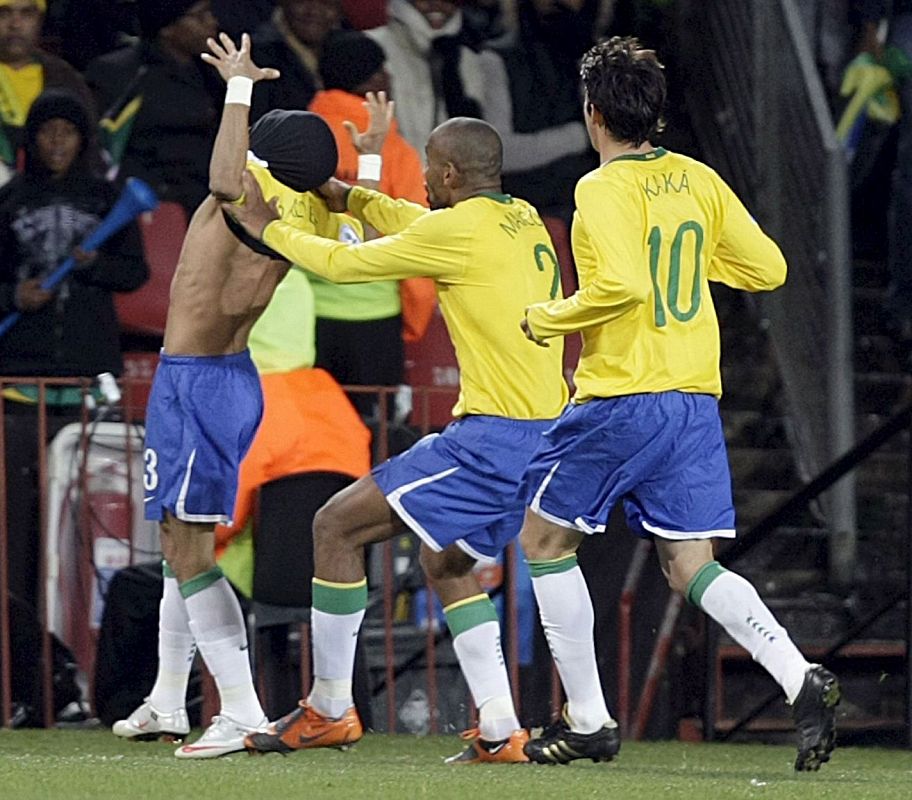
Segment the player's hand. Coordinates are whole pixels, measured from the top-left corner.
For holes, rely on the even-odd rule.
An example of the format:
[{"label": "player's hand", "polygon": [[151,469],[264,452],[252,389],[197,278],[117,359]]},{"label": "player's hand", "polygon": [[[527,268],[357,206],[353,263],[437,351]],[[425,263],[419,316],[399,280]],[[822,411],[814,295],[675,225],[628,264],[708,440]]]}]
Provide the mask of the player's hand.
[{"label": "player's hand", "polygon": [[45,306],[54,296],[54,292],[41,288],[41,278],[33,278],[21,281],[15,288],[14,301],[15,306],[20,310],[26,312],[31,312],[36,311]]},{"label": "player's hand", "polygon": [[352,187],[347,183],[338,179],[331,177],[327,182],[316,189],[317,193],[322,197],[330,211],[337,213],[343,213],[347,211],[347,195]]},{"label": "player's hand", "polygon": [[259,185],[250,172],[245,170],[242,176],[242,180],[244,195],[244,202],[240,204],[223,203],[222,208],[239,223],[244,227],[247,232],[255,238],[261,240],[265,228],[270,222],[280,219],[280,213],[278,207],[278,198],[273,198],[267,203]]},{"label": "player's hand", "polygon": [[520,326],[527,339],[542,347],[548,347],[550,346],[548,342],[537,337],[532,331],[529,325],[528,320],[524,318],[520,323]]},{"label": "player's hand", "polygon": [[254,81],[277,79],[280,75],[279,70],[272,68],[261,68],[252,62],[250,50],[251,46],[250,36],[246,33],[242,34],[240,50],[226,33],[222,32],[219,36],[219,42],[212,38],[207,38],[207,44],[211,53],[202,53],[201,58],[207,63],[215,67],[226,83],[230,78],[238,76],[247,77]]},{"label": "player's hand", "polygon": [[364,132],[360,132],[355,124],[347,120],[342,123],[350,135],[354,147],[359,155],[375,154],[379,155],[390,129],[393,117],[394,107],[394,102],[387,99],[386,93],[382,91],[376,94],[369,91],[363,104],[367,109],[369,114],[368,127]]}]

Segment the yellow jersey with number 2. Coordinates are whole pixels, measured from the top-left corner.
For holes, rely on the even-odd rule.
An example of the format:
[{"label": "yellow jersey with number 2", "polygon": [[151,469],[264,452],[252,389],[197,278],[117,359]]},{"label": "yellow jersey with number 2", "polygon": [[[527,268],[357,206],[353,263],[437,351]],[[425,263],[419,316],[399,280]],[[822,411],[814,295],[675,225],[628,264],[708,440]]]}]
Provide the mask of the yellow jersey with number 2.
[{"label": "yellow jersey with number 2", "polygon": [[770,290],[784,283],[787,265],[779,248],[757,225],[735,194],[711,168],[690,158],[660,148],[645,154],[618,157],[584,176],[576,186],[572,244],[581,288],[571,297],[530,306],[527,317],[532,332],[541,339],[581,331],[584,345],[574,377],[577,403],[593,398],[672,391],[721,395],[719,327],[709,288],[711,280],[749,291]]},{"label": "yellow jersey with number 2", "polygon": [[379,239],[350,246],[309,235],[280,219],[265,226],[263,242],[289,259],[327,279],[341,283],[426,276],[435,279],[440,308],[453,342],[460,370],[460,394],[453,415],[489,415],[520,419],[550,419],[558,416],[568,397],[562,374],[562,347],[559,341],[544,349],[527,340],[519,326],[525,307],[560,295],[560,275],[551,240],[536,209],[524,201],[494,192],[466,199],[449,208],[429,211],[421,206],[356,186],[348,195],[348,209],[385,235]]}]

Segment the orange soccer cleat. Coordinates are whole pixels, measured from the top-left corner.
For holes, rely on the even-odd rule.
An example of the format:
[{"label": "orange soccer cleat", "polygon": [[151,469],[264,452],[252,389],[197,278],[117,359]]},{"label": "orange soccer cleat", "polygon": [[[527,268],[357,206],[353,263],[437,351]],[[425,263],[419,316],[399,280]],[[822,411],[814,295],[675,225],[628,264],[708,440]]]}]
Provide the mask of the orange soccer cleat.
[{"label": "orange soccer cleat", "polygon": [[338,719],[328,718],[319,713],[305,700],[301,700],[298,707],[284,717],[268,726],[265,732],[254,733],[246,737],[244,743],[247,750],[253,752],[277,752],[286,753],[302,749],[333,747],[343,749],[361,739],[363,735],[363,727],[355,709],[351,707]]},{"label": "orange soccer cleat", "polygon": [[529,759],[524,752],[524,746],[530,739],[528,732],[524,729],[516,730],[506,739],[495,741],[486,740],[481,738],[478,729],[472,729],[462,733],[461,738],[471,740],[471,744],[460,754],[445,759],[445,763],[454,764],[505,763],[528,763]]}]

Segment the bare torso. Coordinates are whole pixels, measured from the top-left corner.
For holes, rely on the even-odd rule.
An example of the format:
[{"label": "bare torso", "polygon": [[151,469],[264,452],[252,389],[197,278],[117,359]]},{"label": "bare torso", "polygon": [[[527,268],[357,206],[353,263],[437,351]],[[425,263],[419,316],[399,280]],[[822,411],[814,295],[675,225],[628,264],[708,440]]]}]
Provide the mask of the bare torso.
[{"label": "bare torso", "polygon": [[250,330],[267,306],[277,286],[287,272],[289,264],[256,253],[241,242],[227,227],[218,201],[211,194],[197,209],[191,220],[170,290],[170,300],[164,339],[164,351],[171,355],[224,355],[240,352],[246,348]]}]

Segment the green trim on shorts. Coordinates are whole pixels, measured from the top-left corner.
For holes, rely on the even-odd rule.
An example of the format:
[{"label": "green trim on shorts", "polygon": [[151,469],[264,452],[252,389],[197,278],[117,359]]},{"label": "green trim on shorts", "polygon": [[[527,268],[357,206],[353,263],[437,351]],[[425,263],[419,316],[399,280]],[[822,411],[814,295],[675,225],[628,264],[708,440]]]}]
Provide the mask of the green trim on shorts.
[{"label": "green trim on shorts", "polygon": [[183,583],[179,586],[182,597],[186,599],[204,590],[216,582],[224,577],[222,570],[217,565],[207,571],[197,575]]},{"label": "green trim on shorts", "polygon": [[356,583],[336,583],[314,578],[312,582],[312,608],[329,614],[344,615],[360,612],[366,609],[368,594],[366,578]]},{"label": "green trim on shorts", "polygon": [[709,585],[719,576],[728,571],[717,561],[710,561],[703,565],[696,573],[689,582],[684,593],[686,600],[695,607],[701,608],[701,603],[702,597]]},{"label": "green trim on shorts", "polygon": [[176,578],[175,574],[166,561],[163,558],[162,563],[162,574],[164,578]]},{"label": "green trim on shorts", "polygon": [[573,569],[578,565],[577,554],[575,553],[555,559],[543,560],[528,560],[528,564],[530,572],[532,578],[542,577],[548,575],[562,573]]},{"label": "green trim on shorts", "polygon": [[444,609],[448,627],[454,639],[463,633],[473,628],[491,621],[498,622],[495,606],[486,593],[468,599],[468,601],[454,603]]}]

